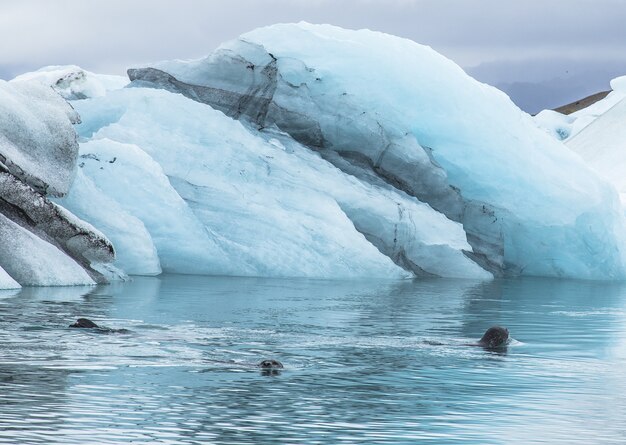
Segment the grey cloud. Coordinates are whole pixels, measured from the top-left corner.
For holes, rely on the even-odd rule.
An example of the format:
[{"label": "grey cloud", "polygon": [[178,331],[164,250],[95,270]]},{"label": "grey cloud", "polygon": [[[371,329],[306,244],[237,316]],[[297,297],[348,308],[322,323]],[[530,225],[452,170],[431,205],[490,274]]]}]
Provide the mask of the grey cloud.
[{"label": "grey cloud", "polygon": [[476,78],[493,85],[506,92],[517,105],[529,112],[534,113],[546,108],[551,108],[569,103],[586,96],[610,89],[609,80],[626,73],[626,60],[606,59],[594,64],[584,60],[565,58],[551,58],[549,59],[531,59],[520,61],[498,61],[486,63],[467,69],[468,73]]},{"label": "grey cloud", "polygon": [[529,0],[522,2],[494,0],[352,0],[334,1],[252,0],[224,1],[179,0],[175,3],[151,0],[122,1],[118,0],[22,0],[18,2],[0,2],[0,35],[3,41],[13,43],[0,54],[0,63],[12,61],[35,63],[34,58],[45,60],[78,58],[102,65],[138,60],[142,61],[173,57],[193,57],[208,53],[220,43],[253,28],[273,23],[304,20],[315,22],[331,23],[350,28],[368,28],[397,34],[440,49],[462,64],[476,64],[489,58],[516,57],[513,53],[519,51],[534,54],[544,48],[552,48],[552,52],[575,50],[589,53],[598,45],[624,50],[626,46],[626,10],[618,0],[591,1],[587,0]]},{"label": "grey cloud", "polygon": [[626,8],[621,0],[528,0],[524,1],[478,0],[180,0],[175,2],[156,0],[14,0],[0,0],[0,36],[3,46],[0,56],[0,76],[9,77],[20,72],[51,64],[77,64],[97,72],[122,73],[126,67],[164,59],[200,57],[209,53],[222,42],[254,28],[279,22],[309,21],[315,23],[330,23],[349,28],[367,28],[399,35],[430,46],[465,67],[472,67],[492,61],[523,61],[568,58],[599,65],[608,60],[626,60]]}]

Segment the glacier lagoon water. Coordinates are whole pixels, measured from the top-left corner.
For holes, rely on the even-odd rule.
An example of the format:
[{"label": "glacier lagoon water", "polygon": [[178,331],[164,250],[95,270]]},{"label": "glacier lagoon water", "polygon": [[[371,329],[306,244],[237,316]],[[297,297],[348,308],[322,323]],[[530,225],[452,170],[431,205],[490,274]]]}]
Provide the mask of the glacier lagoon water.
[{"label": "glacier lagoon water", "polygon": [[[131,443],[246,444],[285,443],[326,444],[415,444],[571,444],[626,443],[626,284],[538,279],[497,280],[485,283],[457,280],[393,281],[332,281],[166,276],[158,278],[135,278],[132,282],[92,288],[32,288],[0,293],[0,443]],[[463,344],[476,340],[492,324],[506,325],[515,339],[506,351],[492,352]],[[80,316],[89,317],[105,326],[132,330],[127,334],[99,334],[65,327]],[[281,360],[286,367],[280,375],[263,376],[253,364],[269,357]]]}]

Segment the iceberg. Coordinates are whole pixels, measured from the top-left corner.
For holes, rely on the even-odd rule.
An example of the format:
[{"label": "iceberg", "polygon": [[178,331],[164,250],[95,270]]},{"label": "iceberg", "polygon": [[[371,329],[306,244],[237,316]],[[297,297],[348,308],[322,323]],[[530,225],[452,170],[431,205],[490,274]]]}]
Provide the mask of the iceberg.
[{"label": "iceberg", "polygon": [[[469,248],[448,240],[443,243],[493,275],[537,275],[600,279],[623,278],[625,261],[624,220],[614,188],[591,171],[578,156],[540,129],[532,118],[518,109],[504,93],[471,79],[454,63],[427,47],[405,39],[366,30],[350,31],[328,25],[280,24],[253,31],[223,45],[207,58],[190,61],[168,61],[128,71],[132,86],[158,88],[208,105],[243,123],[248,133],[267,138],[272,131],[285,135],[278,141],[293,139],[312,156],[305,162],[324,166],[322,159],[365,187],[372,187],[407,198],[420,207],[425,205],[464,231]],[[161,143],[140,138],[137,124],[132,132],[119,105],[102,103],[98,112],[86,107],[80,110],[86,121],[81,127],[84,136],[137,144],[162,165],[174,187],[192,207],[198,197],[193,191],[203,182],[177,172],[173,148],[154,149]],[[203,148],[200,159],[210,150],[223,154],[206,167],[227,169],[232,180],[237,170],[244,178],[264,164],[262,158],[253,162],[254,169],[223,148],[212,147],[213,140],[203,140],[203,129],[189,128]],[[351,215],[350,222],[381,252],[393,259],[386,228],[376,224],[376,216]],[[162,125],[182,128],[181,117],[193,110],[171,107],[171,115]],[[332,197],[347,217],[353,208],[341,200],[334,185],[323,188],[324,193]],[[230,196],[227,184],[214,185],[213,196]],[[208,224],[216,215],[197,208],[193,209]],[[211,125],[198,107],[197,126],[204,128]],[[221,236],[228,227],[209,225]],[[413,221],[417,228],[430,224],[421,219]],[[268,190],[270,185],[251,180],[256,186]],[[236,213],[244,217],[252,202]],[[231,131],[223,118],[225,138]],[[406,269],[397,254],[393,262]],[[293,227],[281,227],[287,234]],[[236,242],[250,243],[242,237]]]},{"label": "iceberg", "polygon": [[7,289],[18,289],[22,287],[1,267],[0,268],[0,290]]},{"label": "iceberg", "polygon": [[[616,79],[613,93],[591,107],[568,116],[546,111],[534,118],[519,110],[506,95],[467,76],[457,65],[424,45],[381,33],[302,23],[262,27],[225,44],[204,59],[167,61],[128,70],[129,80],[91,73],[75,66],[47,67],[0,84],[0,287],[31,285],[93,284],[133,274],[156,275],[163,272],[193,274],[327,278],[373,277],[402,278],[433,276],[484,279],[500,276],[532,275],[621,280],[626,276],[626,235],[623,209],[613,184],[624,194],[626,187],[608,165],[622,162],[616,143],[606,155],[593,147],[621,120],[624,81]],[[593,161],[590,169],[579,155]]]},{"label": "iceberg", "polygon": [[60,196],[67,192],[73,179],[78,149],[75,132],[72,125],[80,120],[78,115],[71,106],[56,94],[51,88],[37,83],[26,82],[10,83],[0,80],[0,167],[15,176],[41,193]]},{"label": "iceberg", "polygon": [[75,174],[78,145],[73,125],[80,120],[73,108],[50,88],[35,82],[8,83],[0,80],[0,289],[20,285],[92,285],[98,282],[106,282],[110,277],[121,276],[120,272],[110,266],[115,254],[112,245],[100,231],[51,201],[48,197],[63,196],[69,189]]},{"label": "iceberg", "polygon": [[37,82],[51,87],[64,98],[68,100],[77,100],[92,97],[97,97],[104,96],[109,91],[120,89],[127,85],[129,81],[126,77],[113,75],[96,74],[74,65],[68,65],[64,66],[46,66],[34,72],[25,73],[14,78],[11,82],[26,82],[30,83]]},{"label": "iceberg", "polygon": [[[376,185],[345,173],[276,128],[259,132],[207,106],[170,92],[138,87],[112,92],[105,97],[74,102],[84,121],[76,128],[85,141],[81,145],[80,171],[99,189],[127,212],[142,221],[154,241],[163,270],[174,272],[254,276],[351,277],[372,277],[444,276],[483,278],[491,276],[464,253],[472,251],[462,227],[413,197],[382,182]],[[98,223],[79,211],[76,203],[61,199],[61,203],[98,227]]]},{"label": "iceberg", "polygon": [[582,157],[588,165],[613,184],[620,194],[622,204],[626,206],[626,177],[624,173],[626,166],[626,128],[624,124],[626,120],[626,76],[612,80],[611,85],[613,91],[606,98],[586,109],[580,110],[578,119],[584,119],[588,123],[575,134],[565,141],[567,146]]},{"label": "iceberg", "polygon": [[[565,115],[552,110],[543,110],[535,116],[536,124],[554,137],[560,140],[566,140],[575,136],[626,98],[626,76],[621,76],[610,81],[611,91],[603,98],[594,102],[588,106],[568,115]],[[601,93],[590,97],[595,100]]]}]

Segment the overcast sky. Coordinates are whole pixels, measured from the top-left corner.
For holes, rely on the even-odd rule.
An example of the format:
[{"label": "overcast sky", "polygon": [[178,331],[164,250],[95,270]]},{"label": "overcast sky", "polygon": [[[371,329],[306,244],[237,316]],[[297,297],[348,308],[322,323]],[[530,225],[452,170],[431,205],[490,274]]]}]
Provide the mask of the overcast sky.
[{"label": "overcast sky", "polygon": [[194,58],[208,54],[219,44],[253,28],[278,22],[308,21],[314,23],[330,23],[348,28],[368,28],[402,36],[430,46],[452,59],[482,80],[512,91],[534,85],[551,89],[566,88],[573,99],[586,92],[581,89],[608,88],[609,77],[626,72],[626,0],[270,0],[0,0],[0,78],[8,79],[19,73],[52,64],[76,64],[95,72],[123,74],[126,68],[137,64],[173,58]]}]

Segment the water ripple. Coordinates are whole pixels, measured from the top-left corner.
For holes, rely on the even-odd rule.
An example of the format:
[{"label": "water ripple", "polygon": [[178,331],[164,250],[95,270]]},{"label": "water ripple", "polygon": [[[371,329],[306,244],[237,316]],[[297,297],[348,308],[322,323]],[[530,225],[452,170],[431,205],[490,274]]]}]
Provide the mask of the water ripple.
[{"label": "water ripple", "polygon": [[[497,280],[489,284],[452,280],[354,282],[215,278],[168,276],[160,278],[137,278],[133,282],[93,288],[25,289],[0,295],[0,444],[83,444],[87,443],[254,444],[274,443],[313,444],[541,444],[626,443],[621,427],[626,419],[626,378],[621,370],[626,362],[626,289],[625,285],[547,280]],[[515,338],[506,351],[488,351],[470,346],[491,323],[507,325]],[[104,326],[129,332],[108,334],[67,328],[77,317],[89,317]],[[277,358],[286,365],[282,372],[264,376],[254,364],[265,358]]]}]

